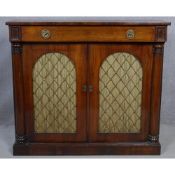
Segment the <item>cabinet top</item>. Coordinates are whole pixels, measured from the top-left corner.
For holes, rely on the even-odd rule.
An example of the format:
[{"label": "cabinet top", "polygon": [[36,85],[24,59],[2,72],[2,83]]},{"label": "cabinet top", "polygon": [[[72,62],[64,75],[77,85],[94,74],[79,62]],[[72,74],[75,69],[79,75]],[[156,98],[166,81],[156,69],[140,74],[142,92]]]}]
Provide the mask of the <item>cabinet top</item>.
[{"label": "cabinet top", "polygon": [[6,22],[6,25],[13,26],[164,26],[171,25],[171,23],[170,22],[162,21],[127,21],[106,20],[107,21],[101,20],[93,20],[85,21],[87,20],[69,21],[65,21],[67,20],[61,21],[62,20],[58,21],[36,21],[38,22],[30,21],[12,21]]}]

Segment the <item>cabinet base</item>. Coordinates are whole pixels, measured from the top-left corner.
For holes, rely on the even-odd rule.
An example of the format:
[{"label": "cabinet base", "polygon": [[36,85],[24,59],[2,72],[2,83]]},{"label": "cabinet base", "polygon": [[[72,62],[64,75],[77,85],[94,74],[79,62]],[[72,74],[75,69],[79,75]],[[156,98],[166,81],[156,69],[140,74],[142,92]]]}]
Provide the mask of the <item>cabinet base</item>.
[{"label": "cabinet base", "polygon": [[139,143],[29,143],[19,144],[15,143],[13,149],[13,154],[16,155],[160,155],[160,144],[158,143],[143,142]]}]

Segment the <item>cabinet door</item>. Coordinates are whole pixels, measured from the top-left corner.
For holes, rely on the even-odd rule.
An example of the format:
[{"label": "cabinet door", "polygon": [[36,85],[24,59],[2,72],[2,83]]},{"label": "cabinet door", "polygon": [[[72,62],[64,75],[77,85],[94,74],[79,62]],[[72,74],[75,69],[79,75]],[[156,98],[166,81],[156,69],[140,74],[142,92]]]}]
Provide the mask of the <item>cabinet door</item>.
[{"label": "cabinet door", "polygon": [[149,128],[150,108],[151,86],[151,77],[153,58],[152,49],[152,45],[123,44],[93,44],[89,46],[89,68],[90,72],[89,79],[89,84],[91,88],[91,92],[89,98],[89,137],[90,141],[106,141],[110,142],[121,141],[143,141],[147,139],[148,132]]},{"label": "cabinet door", "polygon": [[82,89],[83,85],[86,84],[86,45],[81,44],[26,44],[23,48],[23,76],[24,86],[25,108],[26,130],[27,137],[30,141],[49,142],[57,142],[82,141],[86,140],[86,93]]}]

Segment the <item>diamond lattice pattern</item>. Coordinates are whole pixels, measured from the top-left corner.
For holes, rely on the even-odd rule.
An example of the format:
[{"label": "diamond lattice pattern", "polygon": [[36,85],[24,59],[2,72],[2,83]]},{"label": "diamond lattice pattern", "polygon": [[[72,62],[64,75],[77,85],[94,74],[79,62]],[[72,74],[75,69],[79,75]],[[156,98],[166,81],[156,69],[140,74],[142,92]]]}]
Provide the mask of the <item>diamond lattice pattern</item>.
[{"label": "diamond lattice pattern", "polygon": [[40,57],[36,63],[33,70],[33,93],[34,103],[35,133],[76,133],[76,76],[74,64],[70,60],[68,57],[60,53],[49,53]]},{"label": "diamond lattice pattern", "polygon": [[118,52],[111,55],[107,57],[101,66],[99,76],[100,80],[99,85],[100,96],[99,97],[99,133],[135,133],[140,132],[141,112],[141,102],[142,80],[142,68],[139,61],[132,55],[126,53],[122,53]]}]

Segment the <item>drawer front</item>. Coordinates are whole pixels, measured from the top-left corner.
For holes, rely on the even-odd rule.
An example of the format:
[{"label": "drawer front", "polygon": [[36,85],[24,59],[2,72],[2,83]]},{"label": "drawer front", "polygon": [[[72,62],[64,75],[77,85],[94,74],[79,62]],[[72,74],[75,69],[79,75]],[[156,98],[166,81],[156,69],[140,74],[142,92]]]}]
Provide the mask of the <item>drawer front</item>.
[{"label": "drawer front", "polygon": [[82,27],[76,26],[56,26],[58,27],[52,26],[23,26],[22,29],[22,36],[21,40],[24,42],[154,42],[155,40],[155,27],[151,26],[146,27],[142,26],[120,26],[80,26]]}]

